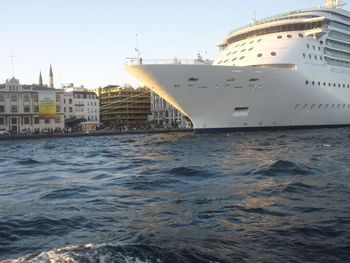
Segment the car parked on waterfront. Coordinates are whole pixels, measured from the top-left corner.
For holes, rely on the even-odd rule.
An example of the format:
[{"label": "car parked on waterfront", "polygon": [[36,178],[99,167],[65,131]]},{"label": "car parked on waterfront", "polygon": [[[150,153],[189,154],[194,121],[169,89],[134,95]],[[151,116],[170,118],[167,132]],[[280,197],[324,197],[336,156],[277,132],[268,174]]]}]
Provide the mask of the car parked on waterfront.
[{"label": "car parked on waterfront", "polygon": [[5,129],[0,129],[0,135],[6,135],[10,133]]}]

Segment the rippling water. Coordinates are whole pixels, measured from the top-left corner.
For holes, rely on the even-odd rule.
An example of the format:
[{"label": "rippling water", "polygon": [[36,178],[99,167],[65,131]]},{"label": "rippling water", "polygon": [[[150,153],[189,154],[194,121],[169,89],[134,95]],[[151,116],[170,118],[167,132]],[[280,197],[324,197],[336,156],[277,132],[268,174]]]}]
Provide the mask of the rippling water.
[{"label": "rippling water", "polygon": [[32,140],[26,141],[0,141],[0,261],[9,262],[232,262],[350,262],[350,128],[334,129],[236,133],[207,135],[180,134],[135,135]]}]

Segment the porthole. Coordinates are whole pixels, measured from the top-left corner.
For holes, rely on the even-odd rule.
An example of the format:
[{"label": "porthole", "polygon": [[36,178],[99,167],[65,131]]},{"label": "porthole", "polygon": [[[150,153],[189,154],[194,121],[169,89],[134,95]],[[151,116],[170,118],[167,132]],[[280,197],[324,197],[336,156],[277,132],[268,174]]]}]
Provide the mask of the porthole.
[{"label": "porthole", "polygon": [[292,35],[288,34],[287,37],[288,38],[292,38]]},{"label": "porthole", "polygon": [[315,60],[317,60],[317,56],[315,54],[314,58],[315,56]]},{"label": "porthole", "polygon": [[306,79],[305,84],[308,85],[309,83],[308,79],[307,81]]},{"label": "porthole", "polygon": [[247,43],[242,43],[241,46],[243,46]]},{"label": "porthole", "polygon": [[309,54],[309,59],[312,59],[311,54]]},{"label": "porthole", "polygon": [[248,52],[249,51],[253,50],[253,47],[249,48]]},{"label": "porthole", "polygon": [[254,40],[252,40],[249,44],[255,43],[254,42]]},{"label": "porthole", "polygon": [[328,83],[328,86],[331,87],[331,83]]},{"label": "porthole", "polygon": [[297,35],[301,38],[305,37],[304,36],[302,33],[300,33]]},{"label": "porthole", "polygon": [[326,86],[326,83],[324,81],[323,86]]},{"label": "porthole", "polygon": [[232,53],[230,51],[226,56],[228,56]]},{"label": "porthole", "polygon": [[341,86],[341,84],[338,84],[339,89]]},{"label": "porthole", "polygon": [[240,56],[240,60],[244,59],[245,57],[246,56],[242,56],[241,58]]},{"label": "porthole", "polygon": [[260,53],[256,56],[258,57],[262,57],[262,53]]},{"label": "porthole", "polygon": [[280,35],[276,37],[278,38],[276,39],[282,39],[282,36]]},{"label": "porthole", "polygon": [[232,62],[236,60],[237,58],[236,57],[232,59]]},{"label": "porthole", "polygon": [[278,54],[275,52],[271,52],[271,56],[276,56]]},{"label": "porthole", "polygon": [[315,85],[315,81],[312,81],[312,85]]},{"label": "porthole", "polygon": [[261,42],[262,39],[258,39],[260,40],[257,40],[257,42]]},{"label": "porthole", "polygon": [[318,86],[321,86],[321,84],[322,83],[318,82]]},{"label": "porthole", "polygon": [[318,50],[321,51],[321,49],[322,48],[318,47]]},{"label": "porthole", "polygon": [[313,46],[313,50],[315,50],[316,49],[314,45]]},{"label": "porthole", "polygon": [[225,63],[229,60],[227,58],[223,63]]},{"label": "porthole", "polygon": [[319,110],[322,106],[322,104],[321,104],[318,106]]},{"label": "porthole", "polygon": [[310,47],[308,43],[307,46],[308,50]]},{"label": "porthole", "polygon": [[242,53],[247,50],[245,49],[244,49],[240,51],[242,52],[240,53]]},{"label": "porthole", "polygon": [[336,83],[334,83],[333,86],[336,87]]},{"label": "porthole", "polygon": [[347,86],[348,89],[350,87],[349,83]]},{"label": "porthole", "polygon": [[345,88],[345,84],[343,84],[343,88]]},{"label": "porthole", "polygon": [[306,54],[304,52],[303,55],[304,59],[306,56]]}]

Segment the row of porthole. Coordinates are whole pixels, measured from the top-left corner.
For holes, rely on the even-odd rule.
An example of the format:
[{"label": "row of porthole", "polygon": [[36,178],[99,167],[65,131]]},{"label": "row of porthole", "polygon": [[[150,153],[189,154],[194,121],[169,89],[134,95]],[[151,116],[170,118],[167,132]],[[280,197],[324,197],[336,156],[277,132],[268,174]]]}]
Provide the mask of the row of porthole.
[{"label": "row of porthole", "polygon": [[[343,87],[344,88],[350,88],[350,84],[344,84],[328,83],[328,86],[331,87],[331,86],[336,87],[338,86],[339,88]],[[305,85],[310,85],[308,84],[315,86],[317,84],[318,86],[322,86],[322,84],[319,80],[317,83],[314,81],[311,82],[311,81],[306,80],[305,83]],[[323,82],[323,86],[327,86],[327,83],[325,82]]]},{"label": "row of porthole", "polygon": [[[321,55],[319,58],[322,62],[323,61],[323,57]],[[312,55],[310,54],[308,55],[309,59],[312,59]],[[319,57],[316,55],[314,55],[315,60],[319,59],[317,58]],[[304,52],[303,54],[303,58],[306,58],[306,54]]]},{"label": "row of porthole", "polygon": [[[271,52],[271,56],[275,56],[278,54],[275,52]],[[261,53],[257,54],[257,57],[262,57],[263,55],[264,54]]]},{"label": "row of porthole", "polygon": [[[241,44],[238,44],[234,47],[236,48],[240,46],[245,46],[243,45],[247,44],[247,42],[245,42]],[[256,41],[257,43],[261,42],[263,40],[261,39],[260,39]],[[249,42],[249,44],[253,44],[255,41],[253,40]]]},{"label": "row of porthole", "polygon": [[[237,53],[238,51],[237,50],[233,52],[229,52],[229,53],[225,55],[228,56],[232,54],[233,55]],[[242,53],[246,51],[246,49],[244,49],[239,52]],[[247,50],[250,51],[254,49],[253,47],[252,47]]]},{"label": "row of porthole", "polygon": [[[321,109],[323,106],[323,104],[319,104],[318,107],[317,104],[313,104],[309,107],[309,104],[304,104],[302,108],[304,109],[311,108],[309,109],[313,109],[317,107],[317,109]],[[325,107],[324,108],[326,109],[330,107],[331,109],[335,108],[336,104],[325,104]],[[337,109],[344,108],[342,109],[346,108],[346,104],[338,104],[337,107]],[[294,109],[295,109],[299,108],[300,104],[296,104],[298,105],[295,105]],[[347,104],[348,109],[350,109],[350,104]]]},{"label": "row of porthole", "polygon": [[[313,50],[317,50],[316,49],[315,45],[312,46]],[[310,49],[310,45],[308,44],[306,45],[308,49]],[[318,50],[321,51],[321,47],[318,47]]]},{"label": "row of porthole", "polygon": [[[305,36],[301,33],[300,33],[297,35],[301,38],[302,38]],[[290,33],[289,35],[288,33],[287,38],[292,38],[293,37]],[[282,39],[282,35],[278,35],[277,38],[278,39]]]}]

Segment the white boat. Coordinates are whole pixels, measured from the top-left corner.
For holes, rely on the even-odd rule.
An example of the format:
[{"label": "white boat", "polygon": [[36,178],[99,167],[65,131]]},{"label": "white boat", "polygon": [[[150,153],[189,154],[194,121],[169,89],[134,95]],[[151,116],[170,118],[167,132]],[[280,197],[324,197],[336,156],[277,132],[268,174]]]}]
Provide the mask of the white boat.
[{"label": "white boat", "polygon": [[125,69],[190,118],[196,131],[225,131],[233,129],[253,129],[331,126],[341,126],[350,125],[350,12],[342,9],[343,4],[338,0],[327,0],[325,6],[295,11],[258,21],[254,21],[249,25],[230,32],[219,46],[220,50],[218,58],[212,63],[200,60],[189,62],[180,60],[172,61],[128,61]]}]

